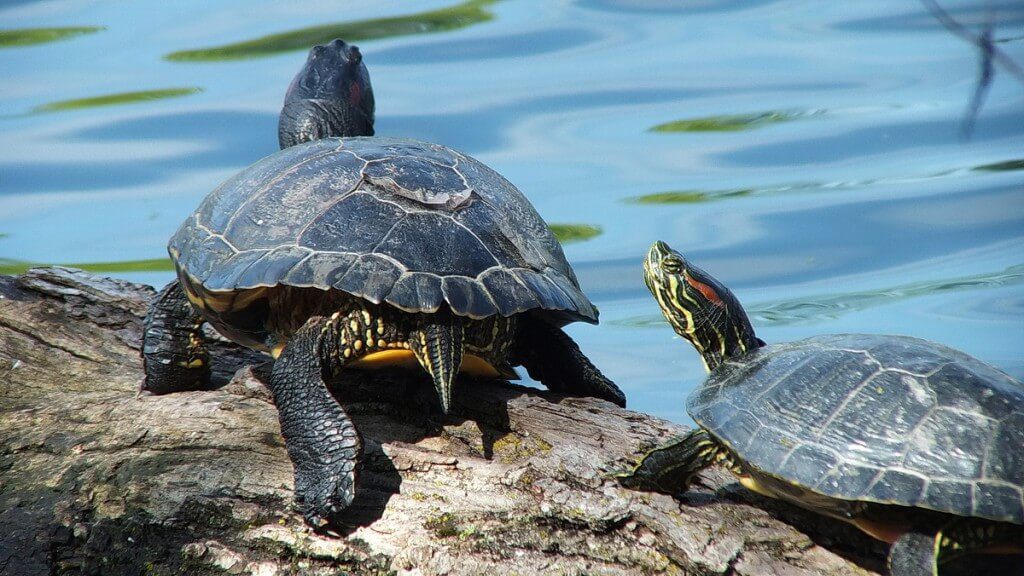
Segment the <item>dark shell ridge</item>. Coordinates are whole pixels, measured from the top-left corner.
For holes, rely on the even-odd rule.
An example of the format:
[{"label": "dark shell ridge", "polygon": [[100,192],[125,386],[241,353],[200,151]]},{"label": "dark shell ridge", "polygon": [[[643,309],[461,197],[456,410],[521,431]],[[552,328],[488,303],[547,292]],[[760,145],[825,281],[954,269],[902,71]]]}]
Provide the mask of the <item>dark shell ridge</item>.
[{"label": "dark shell ridge", "polygon": [[499,314],[506,316],[534,309],[549,310],[560,324],[578,320],[596,323],[597,311],[581,291],[557,241],[530,203],[511,183],[475,159],[442,146],[409,140],[375,137],[320,140],[285,149],[250,166],[212,192],[171,238],[169,249],[178,267],[208,291],[220,292],[279,285],[341,290],[376,303],[384,302],[410,312],[434,312],[445,303],[457,314],[478,318]]},{"label": "dark shell ridge", "polygon": [[816,337],[792,343],[772,345],[721,365],[688,400],[688,411],[695,421],[732,449],[745,462],[756,469],[832,498],[919,507],[957,515],[1024,524],[1024,385],[1004,373],[972,357],[942,345],[910,337],[847,334]]}]

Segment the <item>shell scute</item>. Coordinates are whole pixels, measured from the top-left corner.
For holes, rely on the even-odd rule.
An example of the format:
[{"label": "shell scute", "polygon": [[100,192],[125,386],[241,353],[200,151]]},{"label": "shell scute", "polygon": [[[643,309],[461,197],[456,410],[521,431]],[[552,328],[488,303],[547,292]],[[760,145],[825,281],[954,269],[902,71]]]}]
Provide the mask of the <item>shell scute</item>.
[{"label": "shell scute", "polygon": [[820,470],[830,470],[838,464],[836,454],[823,446],[815,444],[802,444],[792,448],[781,464],[779,475],[805,486],[810,486],[818,482],[822,475]]},{"label": "shell scute", "polygon": [[542,307],[548,309],[571,309],[572,303],[557,286],[544,275],[532,270],[524,269],[515,269],[514,272],[521,282],[533,291],[537,295]]},{"label": "shell scute", "polygon": [[234,254],[225,259],[225,264],[220,265],[204,280],[203,285],[207,290],[220,291],[233,289],[237,282],[238,278],[244,274],[252,264],[261,258],[266,254],[267,250],[250,250]]},{"label": "shell scute", "polygon": [[351,155],[337,150],[337,146],[318,150],[288,166],[281,166],[279,170],[249,191],[249,195],[234,208],[233,213],[221,229],[224,235],[232,244],[249,248],[272,248],[285,243],[295,244],[298,229],[339,198],[343,198],[355,186],[362,163]]},{"label": "shell scute", "polygon": [[934,477],[961,478],[979,478],[982,474],[982,461],[977,455],[965,453],[960,446],[982,446],[988,443],[991,430],[984,415],[971,412],[964,412],[939,408],[936,417],[925,419],[906,440],[905,455],[902,462],[907,466]]},{"label": "shell scute", "polygon": [[369,163],[363,170],[363,174],[368,183],[386,193],[400,195],[430,207],[443,207],[452,211],[469,200],[472,190],[460,173],[451,167],[443,166],[424,158],[416,157],[389,157]]},{"label": "shell scute", "polygon": [[481,284],[475,280],[457,276],[447,276],[442,279],[441,288],[445,298],[456,314],[477,318],[481,318],[496,314],[498,310],[488,294]]},{"label": "shell scute", "polygon": [[331,286],[341,278],[356,261],[356,255],[351,253],[313,252],[310,256],[299,263],[287,274],[285,285],[300,287],[315,287],[322,288]]},{"label": "shell scute", "polygon": [[540,301],[532,291],[527,289],[516,277],[513,273],[506,269],[500,268],[495,268],[486,272],[482,277],[482,283],[491,295],[501,314],[507,316],[535,308],[540,307]]},{"label": "shell scute", "polygon": [[[370,253],[384,238],[395,222],[399,221],[406,215],[402,209],[388,202],[384,202],[369,194],[358,192],[346,196],[338,200],[310,221],[298,237],[298,243],[313,250],[360,253]],[[360,214],[358,219],[351,218],[351,214]]]},{"label": "shell scute", "polygon": [[[863,498],[868,492],[871,486],[881,474],[881,470],[875,467],[862,465],[856,465],[844,462],[837,469],[836,475],[832,476],[834,482],[829,486],[833,489],[825,494],[846,495],[847,499],[855,500]],[[822,485],[823,488],[830,485]]]},{"label": "shell scute", "polygon": [[976,516],[991,518],[1007,518],[1016,519],[1019,524],[1024,516],[1024,500],[1022,500],[1022,490],[1018,487],[990,482],[980,482],[975,489],[974,494],[973,511]]},{"label": "shell scute", "polygon": [[398,279],[390,293],[385,297],[385,301],[390,304],[404,309],[409,308],[420,311],[431,312],[436,310],[439,302],[444,298],[441,287],[441,278],[433,274],[418,272],[409,273],[407,272]]},{"label": "shell scute", "polygon": [[1019,486],[1024,483],[1024,427],[1024,412],[1019,411],[999,421],[995,426],[994,435],[984,471],[986,478],[1014,483]]},{"label": "shell scute", "polygon": [[874,501],[898,503],[902,505],[917,506],[923,499],[927,482],[923,476],[896,469],[887,469],[874,484],[869,495]]},{"label": "shell scute", "polygon": [[394,262],[377,254],[365,254],[356,258],[350,268],[332,284],[334,288],[361,297],[378,305],[391,290],[396,280],[401,276],[402,272]]},{"label": "shell scute", "polygon": [[207,235],[201,239],[195,238],[190,245],[184,246],[180,249],[188,251],[192,254],[190,271],[193,275],[201,278],[219,270],[220,262],[235,255],[236,251],[220,236]]},{"label": "shell scute", "polygon": [[253,261],[234,281],[249,286],[273,286],[279,283],[281,278],[286,276],[296,265],[309,255],[309,250],[295,246],[282,246],[266,252],[260,257]]},{"label": "shell scute", "polygon": [[407,264],[410,271],[427,272],[443,276],[463,276],[474,278],[483,271],[498,264],[477,236],[467,229],[456,224],[449,218],[426,212],[416,212],[408,215],[395,225],[377,247],[375,251]]}]

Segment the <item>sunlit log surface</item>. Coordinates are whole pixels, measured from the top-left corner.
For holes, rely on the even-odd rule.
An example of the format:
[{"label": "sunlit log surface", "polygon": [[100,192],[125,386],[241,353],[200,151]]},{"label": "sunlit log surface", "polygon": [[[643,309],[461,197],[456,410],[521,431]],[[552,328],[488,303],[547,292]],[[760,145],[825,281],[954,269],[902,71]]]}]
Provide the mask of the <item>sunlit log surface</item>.
[{"label": "sunlit log surface", "polygon": [[679,426],[596,400],[564,397],[510,385],[460,381],[452,416],[442,418],[426,378],[349,375],[333,387],[365,436],[366,460],[349,526],[338,536],[313,534],[291,509],[292,475],[274,409],[259,378],[265,358],[226,343],[215,345],[217,390],[158,396],[136,396],[142,367],[138,357],[141,320],[153,289],[67,269],[34,269],[20,277],[0,276],[0,574],[338,574],[658,574],[870,574],[883,568],[885,549],[850,527],[752,496],[737,486],[726,472],[711,471],[701,486],[679,499],[625,490],[607,477],[649,447],[683,431]]}]

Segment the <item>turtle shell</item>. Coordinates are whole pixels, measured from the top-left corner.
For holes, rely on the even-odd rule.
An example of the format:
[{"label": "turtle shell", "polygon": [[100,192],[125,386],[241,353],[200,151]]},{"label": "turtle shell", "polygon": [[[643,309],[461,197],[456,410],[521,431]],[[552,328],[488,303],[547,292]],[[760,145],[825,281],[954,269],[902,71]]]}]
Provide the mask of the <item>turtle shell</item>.
[{"label": "turtle shell", "polygon": [[431,313],[446,304],[455,314],[475,318],[545,309],[556,325],[578,320],[597,323],[597,311],[583,293],[552,232],[525,197],[511,183],[479,161],[444,146],[410,140],[375,137],[369,138],[327,138],[288,148],[254,163],[211,193],[172,237],[168,248],[180,274],[207,293],[229,293],[262,287],[285,286],[339,291],[410,312]]},{"label": "turtle shell", "polygon": [[1024,524],[1024,386],[1006,374],[963,353],[935,343],[909,337],[850,334],[816,337],[792,343],[768,346],[726,362],[712,372],[706,384],[690,395],[686,407],[695,421],[732,450],[746,465],[814,492],[837,499],[918,507],[956,515]]}]

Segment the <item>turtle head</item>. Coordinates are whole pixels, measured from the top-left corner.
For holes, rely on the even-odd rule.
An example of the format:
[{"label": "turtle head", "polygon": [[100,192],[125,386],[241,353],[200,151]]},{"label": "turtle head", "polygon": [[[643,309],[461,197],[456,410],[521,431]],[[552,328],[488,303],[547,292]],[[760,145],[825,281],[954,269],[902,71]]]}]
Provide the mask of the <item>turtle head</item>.
[{"label": "turtle head", "polygon": [[659,241],[652,246],[644,263],[645,282],[659,304],[663,314],[678,334],[693,344],[710,372],[727,358],[738,356],[765,344],[755,336],[753,328],[743,308],[732,292],[712,276],[692,264],[665,243]]},{"label": "turtle head", "polygon": [[279,123],[279,140],[282,149],[303,142],[333,136],[373,136],[374,111],[375,105],[369,75],[358,47],[337,39],[326,44],[314,46],[310,51],[305,64],[293,80],[287,92]]}]

